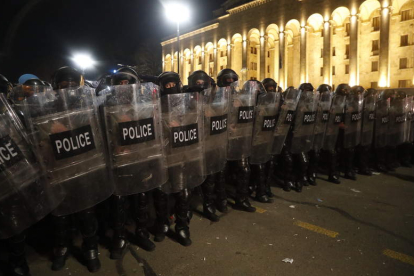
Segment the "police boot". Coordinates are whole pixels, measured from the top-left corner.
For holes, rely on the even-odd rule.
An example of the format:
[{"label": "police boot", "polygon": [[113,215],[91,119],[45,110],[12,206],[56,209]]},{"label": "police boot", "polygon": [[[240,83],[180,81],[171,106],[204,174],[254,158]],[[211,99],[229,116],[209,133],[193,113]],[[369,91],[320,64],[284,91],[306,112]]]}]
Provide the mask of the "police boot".
[{"label": "police boot", "polygon": [[274,195],[271,190],[271,187],[272,177],[274,174],[275,166],[275,162],[272,157],[272,159],[266,163],[266,173],[265,190],[266,194],[268,197],[269,198],[273,198],[274,196]]},{"label": "police boot", "polygon": [[260,202],[263,203],[271,203],[274,201],[273,200],[269,198],[266,192],[266,184],[267,180],[266,173],[266,164],[258,164],[260,165],[256,165],[252,166],[252,173],[251,173],[253,177],[252,181],[256,183],[256,195],[255,199]]},{"label": "police boot", "polygon": [[219,221],[219,217],[216,214],[216,209],[214,199],[215,174],[207,176],[207,177],[205,181],[201,186],[203,193],[203,213],[205,217],[214,222],[215,222]]},{"label": "police boot", "polygon": [[369,146],[358,146],[357,151],[357,158],[356,158],[358,162],[358,173],[364,175],[370,176],[373,174],[372,173],[368,166],[369,158]]},{"label": "police boot", "polygon": [[344,149],[344,158],[345,172],[344,177],[351,180],[356,180],[356,177],[355,172],[353,167],[354,149],[355,148],[351,148],[347,149]]},{"label": "police boot", "polygon": [[52,216],[52,221],[54,228],[55,235],[54,239],[54,243],[52,261],[52,265],[51,269],[54,271],[58,271],[62,269],[65,265],[66,260],[69,254],[70,237],[69,232],[70,225],[71,225],[69,216]]},{"label": "police boot", "polygon": [[170,224],[168,216],[168,195],[160,190],[158,189],[154,189],[153,196],[154,194],[154,205],[156,213],[156,220],[153,228],[154,236],[154,241],[156,242],[160,242],[164,240],[166,235],[169,230]]},{"label": "police boot", "polygon": [[375,165],[375,169],[379,172],[387,173],[388,171],[387,167],[385,166],[386,160],[386,150],[383,146],[382,148],[376,148],[375,151],[375,158],[376,156]]},{"label": "police boot", "polygon": [[79,228],[81,233],[83,237],[82,249],[84,260],[89,272],[96,272],[100,269],[101,265],[98,256],[98,238],[96,234],[98,227],[97,219],[93,207],[82,211],[77,214],[79,221]]},{"label": "police boot", "polygon": [[306,153],[302,152],[300,154],[296,155],[295,155],[297,163],[296,177],[297,177],[295,185],[296,187],[296,191],[301,193],[303,186],[307,186],[309,185],[307,175],[308,163],[308,159]]},{"label": "police boot", "polygon": [[248,188],[250,176],[251,170],[250,172],[250,168],[247,158],[237,161],[236,169],[234,171],[236,179],[236,193],[235,208],[243,211],[250,212],[255,212],[256,208],[252,207],[249,201],[248,196]]},{"label": "police boot", "polygon": [[9,257],[10,275],[15,276],[30,276],[29,266],[28,265],[25,256],[25,242],[26,236],[25,232],[24,232],[10,238],[7,240],[9,251]]},{"label": "police boot", "polygon": [[189,224],[191,219],[190,204],[190,192],[188,189],[184,189],[176,195],[176,205],[175,212],[176,220],[175,231],[177,236],[177,240],[181,245],[185,246],[189,246],[193,243],[190,238]]},{"label": "police boot", "polygon": [[307,179],[309,184],[315,186],[317,185],[316,181],[317,175],[317,171],[319,160],[319,152],[312,150],[309,153],[309,162],[307,172]]},{"label": "police boot", "polygon": [[126,248],[128,244],[126,237],[125,225],[126,219],[126,202],[127,198],[124,196],[113,196],[111,197],[114,212],[113,213],[113,217],[114,227],[113,225],[114,233],[112,239],[112,243],[110,249],[110,259],[120,259],[123,257]]},{"label": "police boot", "polygon": [[337,165],[336,161],[337,159],[337,155],[335,151],[333,150],[331,151],[329,151],[327,155],[328,155],[328,165],[329,173],[328,180],[333,183],[338,184],[340,184],[341,183],[339,179],[339,173],[337,169]]},{"label": "police boot", "polygon": [[216,199],[216,206],[217,210],[223,213],[227,212],[228,211],[227,204],[227,196],[226,189],[225,184],[226,186],[226,180],[225,175],[227,170],[226,169],[222,171],[217,173],[216,174],[216,180],[215,191],[217,196]]},{"label": "police boot", "polygon": [[150,235],[147,229],[148,224],[149,220],[148,199],[148,195],[145,193],[140,193],[133,196],[134,212],[136,223],[135,237],[137,245],[147,251],[152,251],[155,249],[155,245],[150,239]]},{"label": "police boot", "polygon": [[291,155],[287,150],[283,149],[281,159],[282,157],[282,165],[283,173],[282,171],[283,181],[283,190],[288,191],[288,192],[296,188],[294,183],[293,170],[293,160]]},{"label": "police boot", "polygon": [[388,170],[391,171],[396,171],[394,170],[400,166],[400,165],[398,161],[397,160],[397,156],[396,151],[397,151],[396,147],[388,147],[387,150],[387,161],[386,165]]}]

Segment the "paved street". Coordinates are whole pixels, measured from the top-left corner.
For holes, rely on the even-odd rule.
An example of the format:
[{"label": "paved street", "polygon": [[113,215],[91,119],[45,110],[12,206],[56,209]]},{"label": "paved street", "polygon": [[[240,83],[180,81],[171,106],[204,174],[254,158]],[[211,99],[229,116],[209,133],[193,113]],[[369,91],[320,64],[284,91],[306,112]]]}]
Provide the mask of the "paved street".
[{"label": "paved street", "polygon": [[[96,275],[238,275],[307,275],[311,276],[332,275],[414,275],[414,169],[400,168],[395,173],[370,177],[358,175],[358,182],[343,180],[339,186],[320,179],[317,187],[305,187],[302,193],[286,192],[278,188],[272,188],[277,196],[273,204],[254,204],[259,210],[255,213],[245,213],[231,209],[218,223],[212,223],[196,214],[191,223],[193,245],[187,248],[168,238],[163,243],[158,243],[155,252],[146,252],[132,244],[122,261],[109,260],[109,253],[104,247],[100,247],[100,259],[103,267]],[[28,258],[33,276],[91,275],[76,259],[70,257],[64,270],[59,272],[53,272],[49,269],[51,262],[45,254],[40,255],[29,248]],[[293,259],[293,263],[283,262],[285,258]]]}]

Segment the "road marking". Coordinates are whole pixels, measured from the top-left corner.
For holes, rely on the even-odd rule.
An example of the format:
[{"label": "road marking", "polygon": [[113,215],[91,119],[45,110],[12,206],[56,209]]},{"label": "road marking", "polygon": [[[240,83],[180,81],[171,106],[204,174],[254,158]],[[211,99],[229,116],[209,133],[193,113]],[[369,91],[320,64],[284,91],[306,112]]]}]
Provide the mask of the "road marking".
[{"label": "road marking", "polygon": [[389,249],[385,249],[383,252],[383,254],[389,257],[400,261],[414,266],[414,257],[401,253]]},{"label": "road marking", "polygon": [[298,226],[312,231],[318,233],[323,234],[332,238],[334,238],[339,235],[339,233],[334,231],[329,230],[315,225],[300,221],[295,221],[294,224]]}]

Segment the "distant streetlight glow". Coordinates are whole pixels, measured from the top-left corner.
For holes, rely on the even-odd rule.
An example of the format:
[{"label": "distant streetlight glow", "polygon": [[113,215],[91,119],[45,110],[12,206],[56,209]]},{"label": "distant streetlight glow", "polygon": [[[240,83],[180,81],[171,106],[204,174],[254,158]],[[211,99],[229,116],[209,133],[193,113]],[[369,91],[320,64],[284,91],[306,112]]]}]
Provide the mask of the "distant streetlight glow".
[{"label": "distant streetlight glow", "polygon": [[180,33],[179,28],[180,22],[184,22],[189,20],[190,16],[190,11],[188,7],[179,3],[171,3],[165,5],[165,13],[167,18],[177,24],[177,42],[178,46],[177,57],[177,69],[179,75],[180,69]]},{"label": "distant streetlight glow", "polygon": [[93,67],[96,63],[96,61],[92,59],[90,55],[84,54],[77,54],[72,57],[73,62],[82,69],[82,73],[84,74],[85,69],[87,69]]}]

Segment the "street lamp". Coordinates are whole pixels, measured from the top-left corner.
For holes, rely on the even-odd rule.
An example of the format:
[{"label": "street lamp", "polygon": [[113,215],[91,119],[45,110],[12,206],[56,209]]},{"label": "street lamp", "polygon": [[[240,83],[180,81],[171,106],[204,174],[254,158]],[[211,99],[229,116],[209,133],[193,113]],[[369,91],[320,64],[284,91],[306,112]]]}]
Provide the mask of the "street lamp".
[{"label": "street lamp", "polygon": [[76,65],[80,67],[82,71],[82,75],[84,75],[85,68],[86,69],[93,67],[96,63],[96,61],[92,59],[90,55],[84,54],[77,54],[73,56],[72,60]]},{"label": "street lamp", "polygon": [[177,57],[178,65],[177,64],[178,71],[178,75],[180,71],[180,33],[179,28],[180,22],[184,22],[188,20],[189,18],[190,12],[188,7],[179,3],[171,3],[166,5],[165,6],[165,12],[168,19],[176,23],[177,25],[177,40],[178,46]]}]

